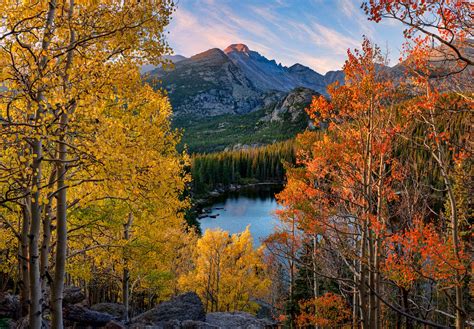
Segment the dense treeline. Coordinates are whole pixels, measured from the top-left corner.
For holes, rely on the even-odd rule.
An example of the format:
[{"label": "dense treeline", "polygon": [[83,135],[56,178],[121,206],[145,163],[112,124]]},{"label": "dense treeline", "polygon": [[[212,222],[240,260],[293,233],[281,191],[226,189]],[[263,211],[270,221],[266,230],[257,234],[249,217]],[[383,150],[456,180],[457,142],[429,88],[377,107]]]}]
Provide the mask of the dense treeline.
[{"label": "dense treeline", "polygon": [[294,142],[291,140],[254,148],[206,154],[198,154],[193,156],[191,160],[191,172],[193,180],[193,191],[199,194],[213,189],[219,186],[226,186],[230,184],[245,184],[263,182],[283,182],[285,175],[285,163],[293,164],[295,160]]}]

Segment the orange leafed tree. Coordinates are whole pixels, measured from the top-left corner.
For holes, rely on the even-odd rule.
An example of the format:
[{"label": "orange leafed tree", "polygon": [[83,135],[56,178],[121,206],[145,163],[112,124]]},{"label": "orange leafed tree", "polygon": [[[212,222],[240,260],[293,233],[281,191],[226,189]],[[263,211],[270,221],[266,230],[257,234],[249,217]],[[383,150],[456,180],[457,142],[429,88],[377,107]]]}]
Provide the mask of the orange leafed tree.
[{"label": "orange leafed tree", "polygon": [[297,319],[297,323],[299,327],[316,326],[323,328],[349,328],[351,313],[349,306],[342,296],[331,293],[327,293],[317,298],[303,301],[299,303],[299,305],[301,312]]},{"label": "orange leafed tree", "polygon": [[[447,241],[451,244],[456,260],[466,263],[461,268],[469,267],[464,257],[465,249],[460,237],[462,224],[460,213],[460,202],[456,197],[452,169],[454,165],[472,157],[472,145],[469,134],[454,141],[451,137],[452,131],[440,128],[440,118],[443,118],[442,109],[454,115],[464,112],[472,115],[473,100],[472,95],[472,74],[474,59],[472,52],[474,28],[472,17],[474,7],[473,2],[458,0],[418,1],[403,1],[371,0],[363,3],[362,7],[371,20],[378,22],[383,19],[394,19],[402,23],[406,28],[404,33],[407,40],[404,48],[409,70],[416,78],[414,82],[421,93],[416,101],[412,101],[406,112],[411,119],[419,122],[426,128],[426,134],[420,138],[406,137],[419,147],[427,150],[440,172],[449,210],[449,226]],[[458,266],[455,288],[455,308],[456,328],[465,328],[467,313],[465,307],[464,290],[466,271],[460,271]],[[459,105],[459,100],[441,93],[441,91],[457,92],[464,104]],[[449,76],[453,78],[441,90],[439,77]]]},{"label": "orange leafed tree", "polygon": [[[380,292],[381,286],[379,271],[381,262],[380,256],[388,218],[388,202],[397,198],[393,186],[402,176],[402,168],[391,153],[393,137],[396,130],[391,123],[393,98],[395,94],[392,83],[385,78],[383,70],[379,69],[383,62],[380,50],[365,39],[361,50],[348,51],[348,59],[344,67],[345,85],[335,84],[329,87],[330,101],[323,97],[315,98],[309,110],[310,116],[317,122],[325,122],[328,126],[328,133],[308,146],[306,151],[299,154],[299,168],[289,173],[287,188],[278,196],[285,207],[283,214],[290,212],[297,215],[298,226],[308,233],[320,235],[323,246],[332,250],[328,253],[348,264],[352,277],[341,277],[334,271],[325,275],[332,276],[340,282],[352,280],[351,288],[354,292],[354,322],[359,318],[364,327],[376,328],[381,325],[381,306],[377,296]],[[303,140],[308,135],[302,135]]]},{"label": "orange leafed tree", "polygon": [[414,222],[412,227],[404,232],[400,232],[393,235],[388,240],[386,245],[387,249],[387,256],[384,264],[387,277],[394,281],[399,285],[409,289],[418,279],[423,278],[435,281],[439,285],[443,287],[449,287],[459,284],[457,278],[465,273],[467,269],[466,266],[467,255],[462,252],[459,256],[455,253],[452,239],[443,237],[440,233],[436,231],[433,224],[425,224],[422,220],[418,218]]},{"label": "orange leafed tree", "polygon": [[363,2],[362,6],[370,20],[377,22],[387,18],[397,20],[406,26],[404,33],[406,38],[416,40],[413,49],[425,46],[438,45],[447,59],[456,63],[459,71],[468,67],[474,65],[473,55],[469,53],[469,47],[465,47],[466,42],[471,43],[474,35],[474,26],[472,22],[472,13],[474,10],[474,5],[472,2],[463,0],[441,0],[433,1],[371,0]]}]

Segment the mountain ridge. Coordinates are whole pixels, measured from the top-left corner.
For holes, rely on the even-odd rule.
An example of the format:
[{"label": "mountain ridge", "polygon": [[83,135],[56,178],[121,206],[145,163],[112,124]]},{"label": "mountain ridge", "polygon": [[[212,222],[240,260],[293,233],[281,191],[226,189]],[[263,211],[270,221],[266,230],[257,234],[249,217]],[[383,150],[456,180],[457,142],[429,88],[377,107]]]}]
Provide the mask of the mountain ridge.
[{"label": "mountain ridge", "polygon": [[179,57],[172,67],[158,67],[146,73],[144,77],[154,88],[167,90],[173,109],[173,127],[183,130],[183,145],[187,145],[189,152],[210,152],[223,150],[236,144],[249,145],[256,143],[266,144],[291,138],[309,126],[310,121],[305,111],[314,95],[326,94],[327,83],[343,78],[342,71],[333,73],[329,76],[323,75],[299,63],[287,67],[252,50],[243,43],[231,44],[224,49],[212,48],[187,58]]},{"label": "mountain ridge", "polygon": [[158,67],[146,73],[146,80],[151,81],[162,81],[154,87],[167,90],[176,116],[192,114],[198,117],[203,117],[226,114],[243,114],[258,110],[276,103],[293,90],[302,87],[311,89],[320,94],[326,94],[327,83],[343,77],[342,72],[332,75],[329,79],[325,76],[300,63],[296,63],[290,67],[284,66],[273,59],[269,59],[242,43],[230,44],[223,50],[215,47],[186,58],[178,55],[179,60],[174,62],[173,68]]}]

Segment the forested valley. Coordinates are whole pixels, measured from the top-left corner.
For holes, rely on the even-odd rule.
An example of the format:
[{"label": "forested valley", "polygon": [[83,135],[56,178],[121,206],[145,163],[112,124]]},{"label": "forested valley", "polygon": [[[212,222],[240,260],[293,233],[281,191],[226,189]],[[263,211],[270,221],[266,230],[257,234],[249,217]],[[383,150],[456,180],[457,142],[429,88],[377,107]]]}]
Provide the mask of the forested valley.
[{"label": "forested valley", "polygon": [[[217,152],[191,153],[181,146],[182,132],[171,125],[174,113],[167,90],[145,82],[141,69],[144,65],[174,66],[165,56],[172,53],[166,28],[177,9],[174,1],[51,1],[26,2],[1,0],[0,64],[0,328],[376,328],[474,328],[473,235],[473,71],[473,5],[465,1],[363,1],[360,6],[375,27],[393,21],[403,23],[405,43],[396,70],[389,70],[382,50],[366,36],[358,49],[349,49],[343,69],[344,82],[335,81],[327,86],[327,95],[299,90],[312,98],[303,115],[297,112],[301,103],[283,116],[301,126],[311,122],[292,139],[280,141],[294,130],[290,128],[272,141],[268,133],[287,124],[277,116],[255,124],[269,126],[260,132],[268,144],[246,145]],[[254,240],[250,226],[236,234],[220,229],[200,230],[196,212],[197,200],[259,184],[280,184],[274,232],[261,241]],[[218,60],[229,60],[217,51]]]},{"label": "forested valley", "polygon": [[290,140],[285,142],[280,142],[270,145],[247,149],[205,154],[197,154],[191,157],[191,176],[193,177],[192,188],[195,193],[200,194],[210,191],[220,186],[227,187],[230,185],[245,185],[261,183],[272,183],[283,184],[285,176],[285,165],[293,165],[296,159],[294,141]]}]

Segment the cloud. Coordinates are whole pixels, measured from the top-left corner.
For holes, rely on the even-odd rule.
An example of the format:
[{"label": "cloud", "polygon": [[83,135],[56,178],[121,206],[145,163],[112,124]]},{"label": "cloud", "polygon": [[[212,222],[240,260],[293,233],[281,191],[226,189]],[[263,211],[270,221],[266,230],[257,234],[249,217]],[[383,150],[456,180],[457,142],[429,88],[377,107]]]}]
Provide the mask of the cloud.
[{"label": "cloud", "polygon": [[170,36],[170,41],[175,50],[175,52],[186,56],[190,56],[208,49],[217,47],[222,48],[238,39],[238,31],[232,29],[227,26],[221,26],[218,28],[212,24],[206,23],[199,19],[197,15],[181,7],[176,12],[169,28]]},{"label": "cloud", "polygon": [[183,0],[178,3],[178,8],[169,27],[169,41],[176,53],[188,56],[216,47],[222,49],[233,43],[241,42],[270,59],[274,59],[288,66],[298,62],[311,67],[322,73],[331,70],[340,68],[344,62],[348,48],[359,48],[363,33],[371,38],[378,33],[373,27],[374,23],[368,21],[360,8],[351,0],[310,0],[294,2],[261,0],[257,2],[250,0],[229,1],[221,0]]}]

